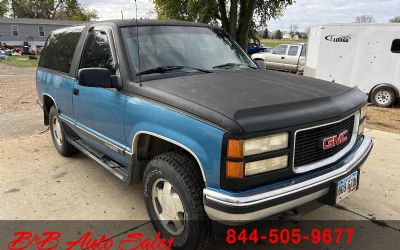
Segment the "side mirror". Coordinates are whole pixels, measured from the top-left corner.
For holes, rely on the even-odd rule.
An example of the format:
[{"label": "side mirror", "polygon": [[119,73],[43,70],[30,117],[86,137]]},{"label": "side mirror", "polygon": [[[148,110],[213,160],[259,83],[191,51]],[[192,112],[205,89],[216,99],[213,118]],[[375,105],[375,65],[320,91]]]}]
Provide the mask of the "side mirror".
[{"label": "side mirror", "polygon": [[79,70],[79,84],[83,86],[91,87],[112,88],[118,88],[117,80],[116,78],[109,69],[103,68],[84,68]]}]

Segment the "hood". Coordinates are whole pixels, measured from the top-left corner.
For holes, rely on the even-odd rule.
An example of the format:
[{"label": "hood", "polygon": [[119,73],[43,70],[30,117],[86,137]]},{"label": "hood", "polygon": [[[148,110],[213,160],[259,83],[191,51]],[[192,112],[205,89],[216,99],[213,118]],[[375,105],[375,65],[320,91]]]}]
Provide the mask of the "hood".
[{"label": "hood", "polygon": [[199,117],[200,119],[208,121],[217,125],[232,133],[238,134],[243,133],[250,133],[281,128],[324,120],[341,116],[345,113],[365,103],[367,99],[366,95],[357,89],[312,78],[280,72],[265,70],[237,70],[168,78],[144,82],[139,91],[144,96],[167,104]]}]

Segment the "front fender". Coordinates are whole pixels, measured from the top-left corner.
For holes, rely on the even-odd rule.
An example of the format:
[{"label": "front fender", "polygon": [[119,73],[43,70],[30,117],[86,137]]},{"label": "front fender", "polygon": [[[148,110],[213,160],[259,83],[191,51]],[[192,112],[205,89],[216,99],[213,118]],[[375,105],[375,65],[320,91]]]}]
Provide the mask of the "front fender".
[{"label": "front fender", "polygon": [[154,102],[135,96],[131,96],[127,98],[125,112],[125,130],[128,147],[134,155],[136,151],[135,145],[138,137],[142,134],[149,134],[168,141],[177,145],[188,151],[197,160],[207,187],[219,188],[221,151],[224,131],[205,122],[161,104]]}]

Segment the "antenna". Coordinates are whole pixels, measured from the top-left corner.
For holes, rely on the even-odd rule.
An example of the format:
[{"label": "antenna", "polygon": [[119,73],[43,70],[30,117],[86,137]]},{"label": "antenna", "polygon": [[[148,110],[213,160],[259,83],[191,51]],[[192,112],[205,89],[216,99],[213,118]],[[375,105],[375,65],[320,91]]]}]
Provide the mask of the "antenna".
[{"label": "antenna", "polygon": [[[138,32],[139,34],[138,24],[137,5],[137,1],[135,0],[135,4],[136,18],[135,17],[136,23],[136,31],[137,47],[138,62],[138,66],[139,66],[138,72],[141,72],[140,54],[139,39]],[[139,76],[139,83],[141,87],[142,85],[141,76]]]}]

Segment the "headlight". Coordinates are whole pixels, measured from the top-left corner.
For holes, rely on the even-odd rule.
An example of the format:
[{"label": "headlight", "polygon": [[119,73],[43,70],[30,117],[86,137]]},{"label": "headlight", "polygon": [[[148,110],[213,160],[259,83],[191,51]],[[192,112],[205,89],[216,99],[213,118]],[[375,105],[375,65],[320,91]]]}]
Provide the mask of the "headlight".
[{"label": "headlight", "polygon": [[240,158],[246,156],[258,154],[273,151],[288,148],[288,137],[289,139],[288,133],[281,133],[279,134],[266,136],[258,138],[245,140],[228,140],[227,156],[233,158]]},{"label": "headlight", "polygon": [[365,105],[365,106],[361,108],[360,113],[360,120],[364,119],[366,117],[367,111],[367,105]]},{"label": "headlight", "polygon": [[226,174],[226,178],[244,178],[244,177],[272,171],[285,168],[288,166],[288,155],[283,155],[251,162],[244,162],[244,157],[246,156],[255,155],[272,151],[275,151],[288,148],[289,140],[289,136],[287,132],[283,133],[252,139],[244,140],[229,139],[227,145],[227,149]]},{"label": "headlight", "polygon": [[282,149],[284,149],[288,147],[288,133],[282,133],[275,135],[267,136],[255,139],[245,140],[243,150],[244,156],[252,155]]},{"label": "headlight", "polygon": [[245,176],[249,176],[254,175],[261,173],[268,172],[285,168],[288,166],[288,157],[289,156],[286,155],[273,158],[258,161],[246,163],[245,166]]}]

